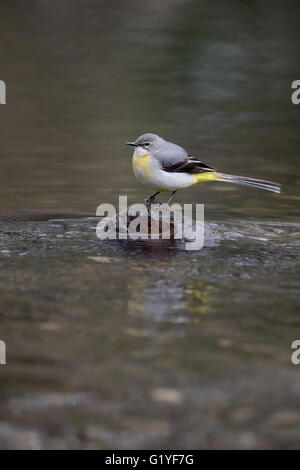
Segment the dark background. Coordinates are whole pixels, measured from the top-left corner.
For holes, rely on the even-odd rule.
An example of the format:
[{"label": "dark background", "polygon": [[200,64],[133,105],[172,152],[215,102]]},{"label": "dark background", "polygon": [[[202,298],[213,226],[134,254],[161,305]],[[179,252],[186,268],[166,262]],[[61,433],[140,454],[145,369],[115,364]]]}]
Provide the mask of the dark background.
[{"label": "dark background", "polygon": [[243,2],[237,1],[215,2],[190,0],[160,1],[29,1],[1,1],[1,41],[0,45],[1,77],[7,83],[7,105],[0,108],[1,139],[0,143],[1,161],[0,183],[2,208],[54,208],[75,207],[94,211],[101,202],[117,202],[119,194],[127,194],[132,202],[143,200],[148,191],[132,175],[130,152],[122,143],[146,132],[154,132],[180,144],[220,171],[276,180],[284,185],[283,197],[279,198],[268,194],[219,184],[198,186],[179,195],[177,201],[206,203],[208,217],[242,216],[246,212],[249,217],[294,217],[297,213],[294,197],[299,187],[298,159],[299,139],[299,108],[291,103],[291,82],[299,77],[299,5],[297,1],[280,2],[264,1]]}]

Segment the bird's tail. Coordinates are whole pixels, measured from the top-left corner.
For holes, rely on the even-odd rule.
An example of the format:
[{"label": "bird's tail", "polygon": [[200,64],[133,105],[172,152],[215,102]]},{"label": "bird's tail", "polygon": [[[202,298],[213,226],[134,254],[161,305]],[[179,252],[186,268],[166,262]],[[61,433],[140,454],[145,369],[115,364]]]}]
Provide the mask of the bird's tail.
[{"label": "bird's tail", "polygon": [[240,176],[230,175],[222,173],[216,173],[215,181],[234,183],[236,184],[250,186],[263,189],[274,192],[279,193],[281,192],[280,184],[271,181],[252,178]]}]

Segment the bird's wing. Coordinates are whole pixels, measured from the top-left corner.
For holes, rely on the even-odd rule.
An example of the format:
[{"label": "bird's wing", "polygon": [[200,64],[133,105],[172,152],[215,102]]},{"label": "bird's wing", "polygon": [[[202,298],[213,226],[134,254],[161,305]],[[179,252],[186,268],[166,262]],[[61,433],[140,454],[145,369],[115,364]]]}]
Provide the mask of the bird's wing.
[{"label": "bird's wing", "polygon": [[183,172],[187,173],[194,174],[205,172],[214,172],[215,170],[208,166],[198,159],[188,154],[185,159],[175,162],[161,162],[162,169],[167,172],[178,172],[182,173]]}]

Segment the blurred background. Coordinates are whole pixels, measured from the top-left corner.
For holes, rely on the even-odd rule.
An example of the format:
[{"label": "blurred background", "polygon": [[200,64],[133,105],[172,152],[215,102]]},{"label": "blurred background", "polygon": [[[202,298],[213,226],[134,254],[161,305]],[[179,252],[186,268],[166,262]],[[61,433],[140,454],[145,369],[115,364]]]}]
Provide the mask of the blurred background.
[{"label": "blurred background", "polygon": [[0,79],[7,83],[7,105],[0,105],[0,176],[1,208],[75,208],[93,213],[101,202],[117,204],[119,195],[128,195],[129,203],[142,202],[149,192],[132,174],[130,149],[123,143],[149,131],[175,142],[219,171],[277,181],[283,185],[282,195],[217,183],[203,184],[178,193],[176,202],[205,203],[205,216],[222,234],[232,232],[232,239],[196,255],[159,248],[112,246],[96,241],[94,229],[83,224],[40,224],[18,227],[1,227],[0,338],[6,340],[8,352],[7,366],[0,366],[1,448],[294,448],[299,445],[300,415],[298,409],[300,390],[299,370],[290,363],[290,346],[299,331],[299,178],[300,107],[291,103],[291,82],[300,78],[299,57],[300,48],[299,3],[263,1],[129,0],[125,2],[97,0],[2,0],[0,6]]},{"label": "blurred background", "polygon": [[135,180],[132,174],[130,149],[124,146],[124,141],[133,139],[145,132],[154,132],[176,142],[220,171],[277,180],[284,185],[284,196],[275,199],[264,193],[259,195],[254,191],[218,184],[198,186],[179,195],[177,199],[186,202],[206,202],[208,217],[241,215],[256,216],[264,209],[263,218],[271,211],[273,218],[282,214],[290,218],[296,215],[296,206],[289,197],[298,189],[299,108],[291,103],[291,83],[299,76],[299,7],[296,1],[281,5],[268,1],[241,2],[237,1],[221,2],[183,0],[167,1],[66,1],[1,1],[1,78],[7,84],[7,105],[0,108],[1,140],[1,207],[6,208],[76,207],[95,211],[95,206],[103,202],[117,202],[119,194],[127,194],[131,201],[143,200],[148,190]]}]

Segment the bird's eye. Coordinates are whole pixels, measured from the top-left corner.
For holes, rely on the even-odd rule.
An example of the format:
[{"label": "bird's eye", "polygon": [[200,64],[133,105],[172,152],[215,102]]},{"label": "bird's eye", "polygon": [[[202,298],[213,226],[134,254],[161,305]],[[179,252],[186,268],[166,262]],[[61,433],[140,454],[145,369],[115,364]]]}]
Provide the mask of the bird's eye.
[{"label": "bird's eye", "polygon": [[144,146],[149,147],[150,143],[148,142],[147,141],[144,145]]}]

